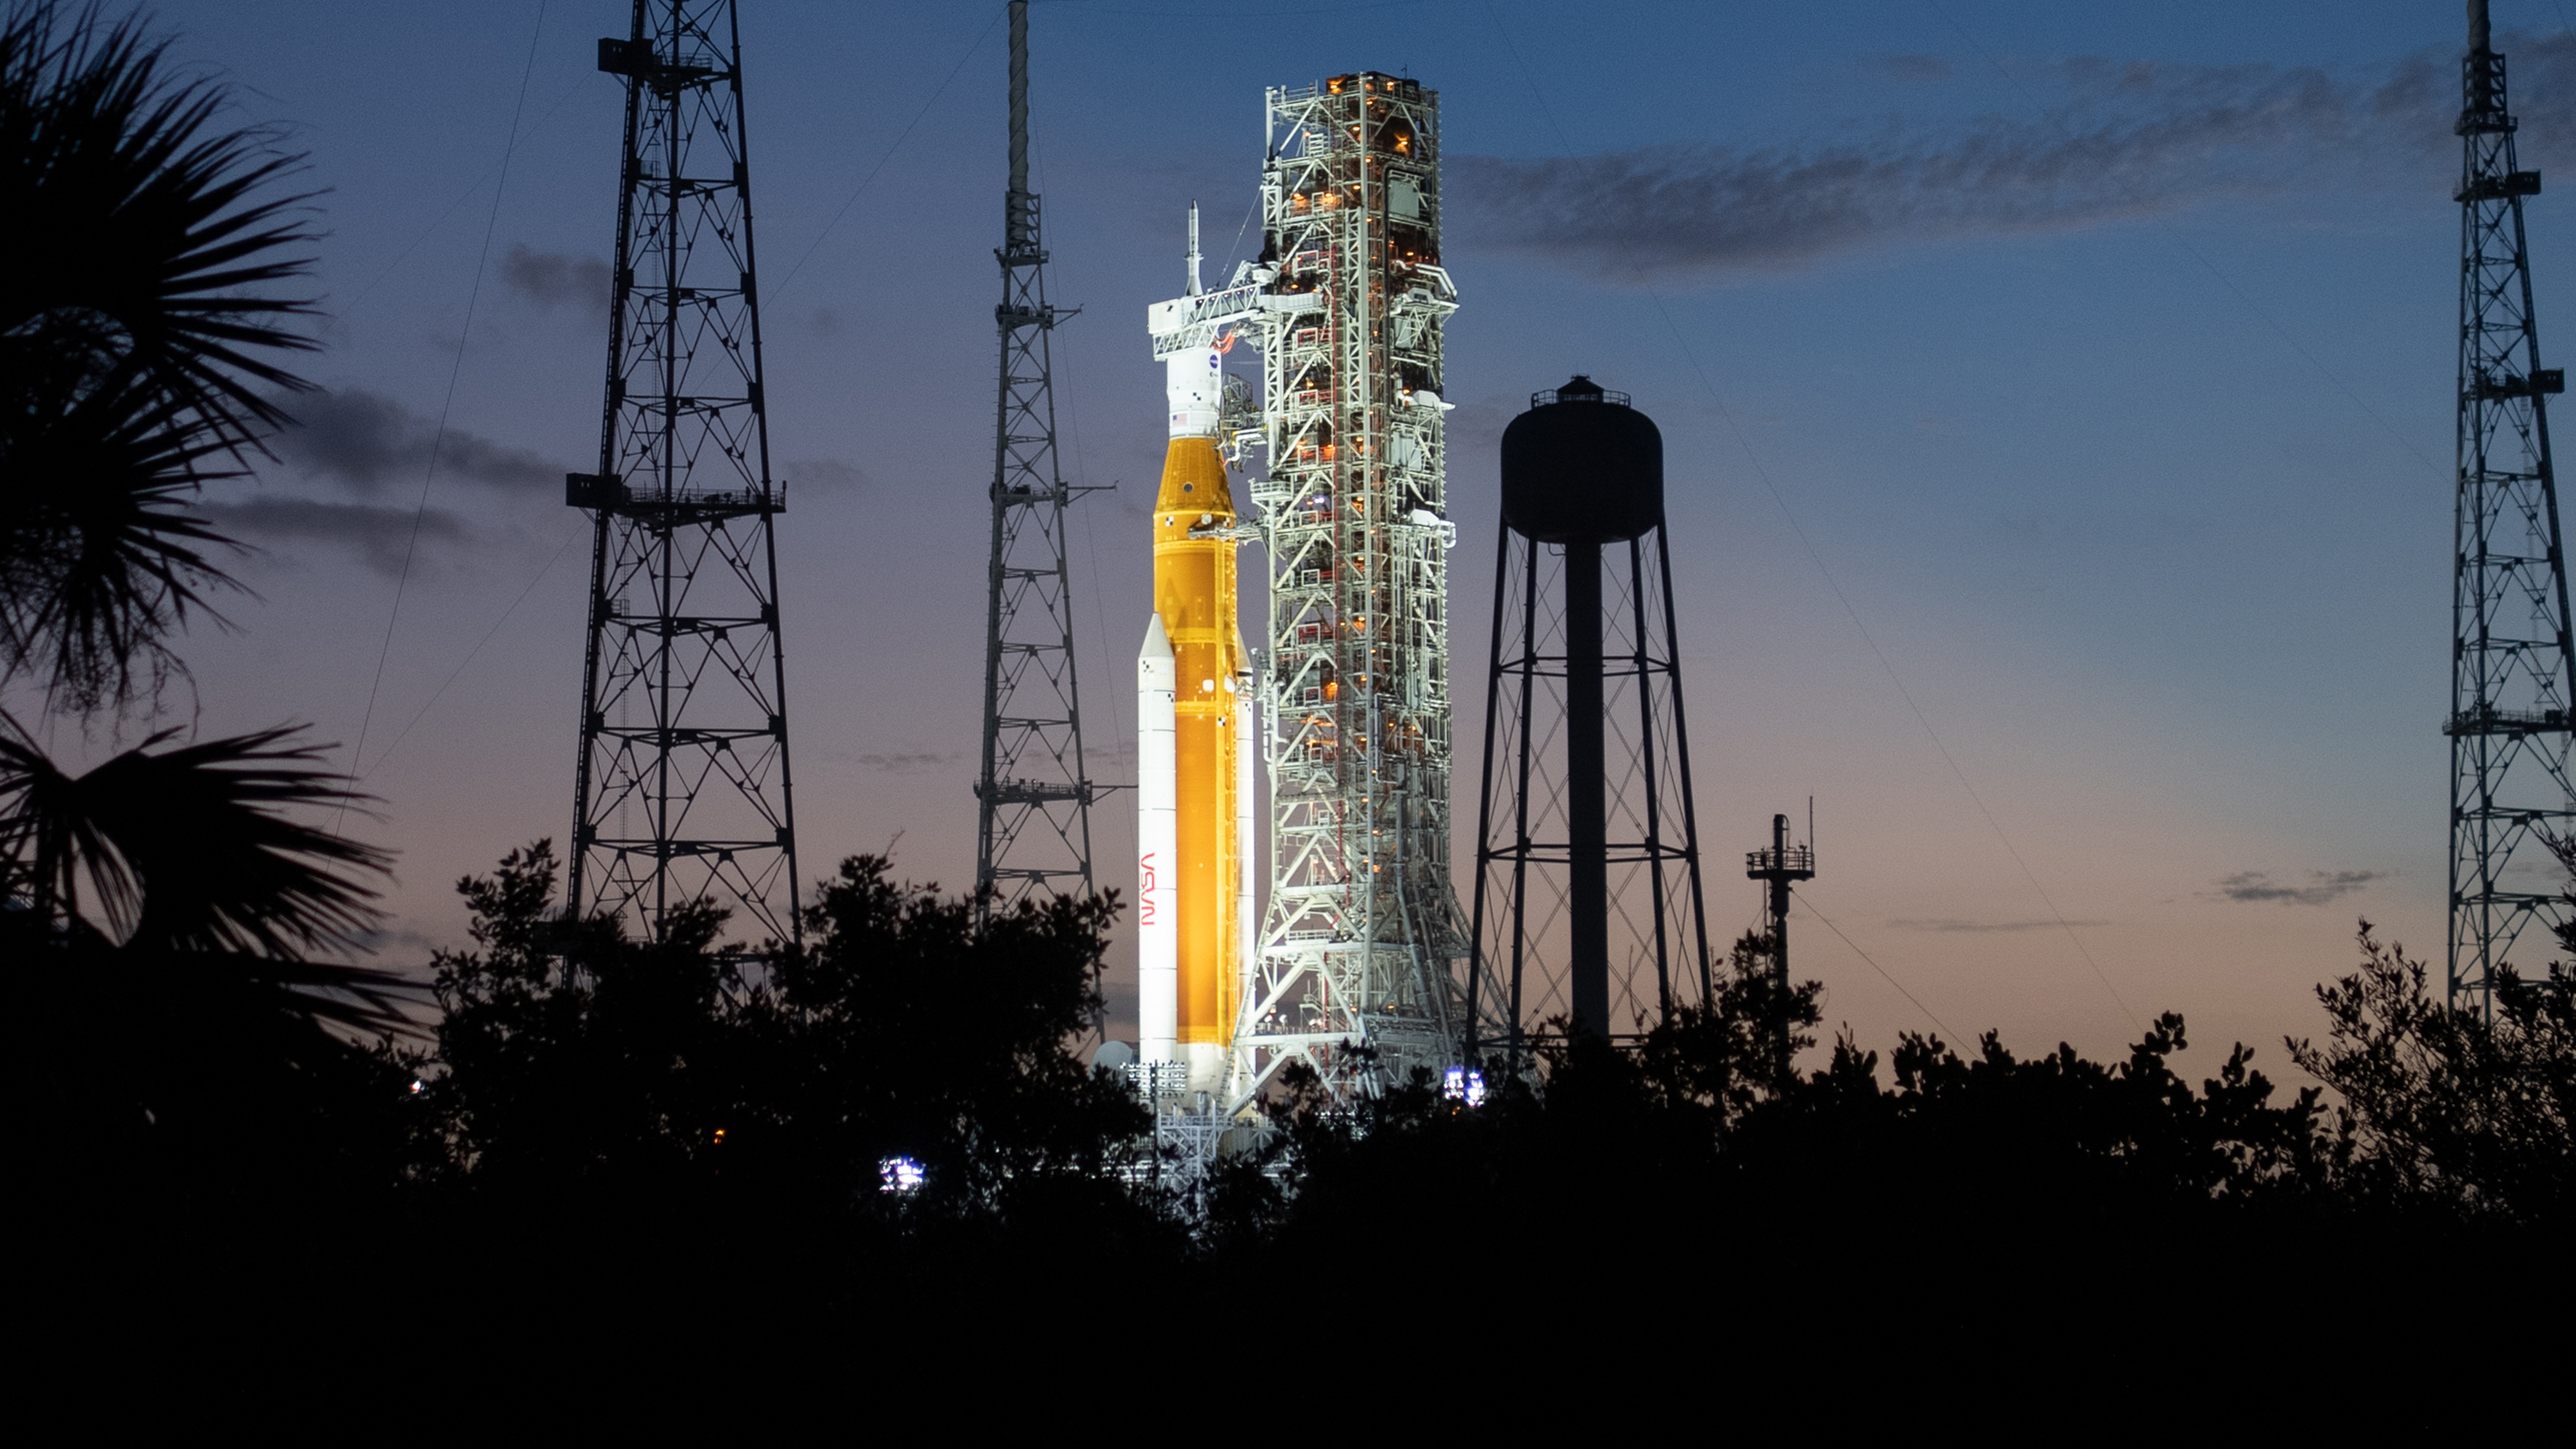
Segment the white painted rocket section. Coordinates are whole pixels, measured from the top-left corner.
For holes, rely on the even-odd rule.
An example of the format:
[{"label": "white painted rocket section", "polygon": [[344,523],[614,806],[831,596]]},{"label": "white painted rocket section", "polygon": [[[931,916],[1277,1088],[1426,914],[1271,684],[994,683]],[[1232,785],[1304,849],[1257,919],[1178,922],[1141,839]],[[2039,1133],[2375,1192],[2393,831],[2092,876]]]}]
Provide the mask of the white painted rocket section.
[{"label": "white painted rocket section", "polygon": [[[1238,882],[1237,918],[1239,939],[1237,1003],[1252,1001],[1260,931],[1256,882],[1260,879],[1257,825],[1262,816],[1257,806],[1258,760],[1261,750],[1258,713],[1247,672],[1236,692],[1236,725],[1238,736],[1236,795]],[[1238,638],[1237,657],[1244,657]]]},{"label": "white painted rocket section", "polygon": [[1138,1000],[1139,1058],[1146,1063],[1177,1061],[1177,823],[1175,657],[1159,613],[1152,613],[1138,660],[1138,841],[1137,916],[1139,949]]},{"label": "white painted rocket section", "polygon": [[1224,1089],[1232,1051],[1226,1044],[1198,1042],[1185,1044],[1182,1049],[1186,1059],[1186,1091],[1218,1095]]},{"label": "white painted rocket section", "polygon": [[1223,383],[1222,352],[1212,347],[1179,350],[1166,358],[1166,388],[1170,437],[1214,437],[1219,430]]}]

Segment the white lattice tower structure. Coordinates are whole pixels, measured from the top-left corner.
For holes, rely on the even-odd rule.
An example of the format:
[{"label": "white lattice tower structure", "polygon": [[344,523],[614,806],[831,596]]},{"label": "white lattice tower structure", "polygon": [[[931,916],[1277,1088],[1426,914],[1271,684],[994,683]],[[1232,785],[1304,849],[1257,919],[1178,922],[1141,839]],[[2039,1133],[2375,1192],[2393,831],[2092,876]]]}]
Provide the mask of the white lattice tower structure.
[{"label": "white lattice tower structure", "polygon": [[1438,95],[1411,80],[1365,72],[1268,93],[1263,260],[1255,270],[1264,374],[1262,433],[1269,469],[1252,491],[1270,572],[1264,700],[1270,792],[1269,888],[1257,952],[1246,966],[1233,1079],[1238,1101],[1259,1092],[1292,1060],[1311,1064],[1343,1100],[1423,1066],[1438,1072],[1454,1049],[1459,993],[1452,965],[1464,948],[1449,868],[1451,750],[1445,555],[1456,535],[1446,516],[1441,334],[1456,294],[1439,261]]}]

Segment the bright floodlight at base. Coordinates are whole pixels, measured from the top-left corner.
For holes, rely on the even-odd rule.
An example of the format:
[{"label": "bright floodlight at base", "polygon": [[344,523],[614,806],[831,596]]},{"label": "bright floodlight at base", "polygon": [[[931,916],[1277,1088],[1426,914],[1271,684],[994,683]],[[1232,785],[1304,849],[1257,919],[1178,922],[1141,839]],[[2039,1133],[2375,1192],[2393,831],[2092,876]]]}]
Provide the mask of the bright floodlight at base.
[{"label": "bright floodlight at base", "polygon": [[881,1159],[879,1170],[881,1192],[899,1195],[911,1195],[921,1188],[925,1179],[925,1169],[919,1161],[908,1156],[898,1155]]},{"label": "bright floodlight at base", "polygon": [[1481,1071],[1464,1067],[1454,1066],[1445,1070],[1441,1092],[1445,1099],[1462,1102],[1470,1108],[1481,1106],[1486,1096],[1486,1083]]}]

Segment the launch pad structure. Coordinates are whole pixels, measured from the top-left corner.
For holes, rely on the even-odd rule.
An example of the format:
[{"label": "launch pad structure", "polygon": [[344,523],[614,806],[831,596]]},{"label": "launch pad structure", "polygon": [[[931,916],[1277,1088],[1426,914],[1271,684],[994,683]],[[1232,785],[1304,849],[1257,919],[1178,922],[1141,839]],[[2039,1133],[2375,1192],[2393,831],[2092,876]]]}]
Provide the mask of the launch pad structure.
[{"label": "launch pad structure", "polygon": [[1220,289],[1159,304],[1148,311],[1155,358],[1240,337],[1261,353],[1260,404],[1229,417],[1228,453],[1259,447],[1267,467],[1251,484],[1252,529],[1268,556],[1267,622],[1254,661],[1268,786],[1266,892],[1256,946],[1244,966],[1226,1095],[1247,1103],[1293,1062],[1310,1066],[1339,1101],[1451,1064],[1464,1003],[1455,965],[1467,936],[1450,879],[1451,749],[1446,555],[1457,539],[1446,505],[1442,337],[1458,296],[1440,261],[1438,94],[1409,78],[1362,72],[1266,92],[1261,254]]}]

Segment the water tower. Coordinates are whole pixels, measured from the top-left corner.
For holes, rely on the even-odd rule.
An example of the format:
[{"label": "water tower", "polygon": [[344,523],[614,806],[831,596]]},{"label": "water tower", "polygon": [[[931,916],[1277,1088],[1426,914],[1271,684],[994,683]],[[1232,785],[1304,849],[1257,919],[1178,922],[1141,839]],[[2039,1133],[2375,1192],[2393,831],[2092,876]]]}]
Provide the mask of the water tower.
[{"label": "water tower", "polygon": [[1628,1041],[1710,992],[1709,955],[1672,597],[1659,429],[1626,398],[1578,375],[1515,419],[1502,438],[1502,536],[1495,578],[1464,1058],[1521,1067],[1531,1046],[1568,1031]]}]

